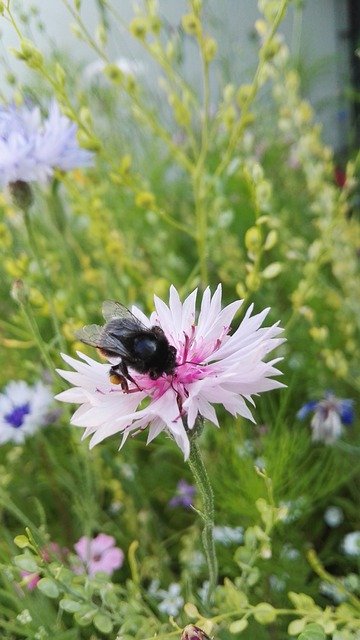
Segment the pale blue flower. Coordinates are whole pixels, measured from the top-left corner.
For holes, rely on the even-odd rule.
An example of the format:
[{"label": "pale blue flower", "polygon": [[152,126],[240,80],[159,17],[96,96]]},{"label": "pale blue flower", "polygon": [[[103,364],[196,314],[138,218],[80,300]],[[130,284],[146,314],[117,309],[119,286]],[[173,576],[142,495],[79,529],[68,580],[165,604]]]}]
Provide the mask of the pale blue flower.
[{"label": "pale blue flower", "polygon": [[62,114],[56,102],[51,101],[47,118],[42,118],[39,108],[27,106],[16,107],[14,104],[0,107],[0,186],[3,187],[9,183],[38,181],[44,184],[52,175],[55,168],[66,171],[83,166],[89,166],[92,162],[93,154],[79,147],[76,137],[77,125]]},{"label": "pale blue flower", "polygon": [[321,441],[327,444],[332,444],[339,438],[342,432],[342,425],[346,426],[351,425],[354,420],[354,414],[353,401],[350,399],[340,399],[328,392],[323,400],[315,401],[309,401],[303,405],[297,414],[297,418],[303,420],[309,413],[313,412],[311,423],[313,441]]},{"label": "pale blue flower", "polygon": [[213,531],[213,537],[215,541],[225,546],[229,546],[233,544],[242,544],[244,535],[244,530],[242,526],[235,527],[225,526],[214,526]]},{"label": "pale blue flower", "polygon": [[344,515],[343,511],[340,507],[334,506],[330,506],[325,510],[324,517],[325,522],[328,526],[334,528],[339,526],[344,520]]},{"label": "pale blue flower", "polygon": [[0,444],[4,444],[7,442],[13,442],[17,444],[24,442],[25,438],[33,434],[46,423],[48,414],[52,401],[52,395],[48,387],[41,382],[37,382],[33,387],[22,381],[11,381],[3,390],[0,394]]},{"label": "pale blue flower", "polygon": [[160,612],[164,613],[170,616],[176,616],[184,604],[184,599],[181,595],[181,588],[180,584],[176,583],[170,583],[168,590],[159,590],[158,595],[162,600],[158,607]]},{"label": "pale blue flower", "polygon": [[342,548],[346,555],[360,557],[360,531],[355,531],[345,535],[345,536],[342,542]]}]

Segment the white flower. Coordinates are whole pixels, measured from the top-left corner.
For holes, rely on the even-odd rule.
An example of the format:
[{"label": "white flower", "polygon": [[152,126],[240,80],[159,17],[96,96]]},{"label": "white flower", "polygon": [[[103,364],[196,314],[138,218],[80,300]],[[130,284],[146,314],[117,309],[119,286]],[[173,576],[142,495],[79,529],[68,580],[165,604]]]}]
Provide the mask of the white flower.
[{"label": "white flower", "polygon": [[344,514],[341,508],[334,506],[329,506],[325,511],[324,515],[324,519],[327,525],[334,528],[338,526],[343,522],[344,518]]},{"label": "white flower", "polygon": [[350,533],[345,536],[342,542],[342,548],[346,555],[353,556],[360,556],[360,531],[355,531]]},{"label": "white flower", "polygon": [[157,595],[162,599],[158,607],[161,612],[166,614],[170,616],[176,616],[184,604],[184,599],[181,595],[181,586],[177,583],[173,583],[169,585],[168,590],[159,590]]},{"label": "white flower", "polygon": [[111,384],[109,377],[109,365],[99,363],[79,352],[80,361],[65,355],[64,359],[76,372],[58,371],[74,387],[57,395],[57,399],[81,405],[72,417],[72,424],[86,428],[84,437],[91,435],[91,447],[113,434],[123,433],[122,445],[130,434],[148,428],[148,443],[163,431],[170,434],[184,453],[185,460],[189,457],[190,445],[188,435],[200,416],[219,426],[214,405],[220,404],[234,416],[239,415],[254,421],[246,402],[254,404],[252,395],[284,386],[272,377],[281,374],[274,366],[281,358],[266,363],[263,359],[284,340],[278,337],[282,330],[277,323],[269,327],[261,327],[269,309],[251,317],[252,305],[247,311],[238,328],[230,335],[230,323],[243,302],[239,300],[221,309],[221,286],[219,285],[212,297],[208,287],[204,293],[197,322],[195,318],[196,289],[182,303],[175,288],[171,286],[169,306],[155,296],[155,311],[149,319],[135,306],[131,311],[147,327],[160,326],[169,342],[176,350],[176,365],[174,373],[161,376],[154,380],[148,375],[131,370],[131,375],[136,384],[129,385],[129,392],[125,392],[120,385]]},{"label": "white flower", "polygon": [[0,394],[0,445],[10,441],[18,444],[23,442],[27,436],[31,435],[46,423],[46,418],[52,401],[52,397],[49,388],[39,381],[33,386],[29,386],[25,381],[11,381],[3,390]]}]

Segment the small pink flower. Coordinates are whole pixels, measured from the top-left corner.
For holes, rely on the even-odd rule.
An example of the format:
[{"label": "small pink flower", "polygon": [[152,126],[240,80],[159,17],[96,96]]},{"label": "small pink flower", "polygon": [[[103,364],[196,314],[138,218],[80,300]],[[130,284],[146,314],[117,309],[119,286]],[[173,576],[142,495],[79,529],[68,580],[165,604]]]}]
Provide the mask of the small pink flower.
[{"label": "small pink flower", "polygon": [[36,573],[31,573],[27,571],[21,571],[21,576],[23,579],[23,583],[29,591],[31,591],[35,589],[40,579],[40,574]]},{"label": "small pink flower", "polygon": [[[114,571],[122,566],[124,558],[124,552],[119,548],[115,547],[115,541],[114,537],[104,534],[99,534],[93,540],[86,536],[81,537],[74,547],[79,558],[84,564],[86,573],[91,576],[98,572],[102,572],[111,575]],[[78,566],[79,572],[83,572]]]},{"label": "small pink flower", "polygon": [[220,404],[234,416],[239,415],[254,421],[247,404],[254,404],[252,395],[284,386],[272,377],[281,374],[274,366],[281,358],[268,361],[264,360],[271,351],[285,340],[278,337],[282,330],[277,323],[269,327],[261,327],[269,308],[252,317],[253,305],[248,309],[238,328],[230,334],[232,319],[242,304],[242,300],[236,301],[221,309],[222,292],[220,284],[212,297],[208,287],[204,292],[197,320],[195,308],[197,291],[193,291],[182,304],[174,286],[170,288],[169,306],[155,296],[155,311],[149,319],[136,307],[131,308],[133,313],[146,327],[160,326],[168,341],[176,350],[176,364],[173,374],[164,374],[154,380],[148,375],[130,371],[132,377],[136,384],[129,384],[128,393],[118,385],[112,384],[109,378],[109,365],[100,363],[79,352],[80,361],[65,355],[62,357],[76,372],[59,370],[59,374],[74,386],[56,396],[60,401],[80,404],[72,419],[72,424],[86,428],[84,436],[92,435],[90,447],[119,432],[123,435],[122,445],[129,435],[148,428],[148,443],[164,430],[172,436],[187,458],[190,451],[189,434],[200,416],[219,426],[214,405]]}]

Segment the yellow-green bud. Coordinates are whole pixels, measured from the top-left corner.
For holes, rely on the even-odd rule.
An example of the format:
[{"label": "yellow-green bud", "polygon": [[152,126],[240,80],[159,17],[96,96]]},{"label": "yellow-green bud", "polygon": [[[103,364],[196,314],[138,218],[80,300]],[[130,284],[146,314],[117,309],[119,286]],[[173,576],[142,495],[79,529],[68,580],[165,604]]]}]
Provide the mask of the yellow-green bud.
[{"label": "yellow-green bud", "polygon": [[248,229],[245,234],[245,245],[248,251],[255,252],[260,248],[262,242],[262,238],[261,233],[258,227],[254,226]]},{"label": "yellow-green bud", "polygon": [[156,34],[156,35],[160,33],[162,25],[162,24],[161,20],[159,16],[155,15],[156,16],[152,16],[150,20],[150,28],[152,32],[152,33]]},{"label": "yellow-green bud", "polygon": [[278,238],[278,235],[276,230],[271,230],[267,236],[264,244],[264,248],[266,251],[270,250],[274,247],[277,242]]},{"label": "yellow-green bud", "polygon": [[20,50],[13,50],[14,55],[19,59],[23,60],[27,63],[29,67],[34,68],[40,68],[43,63],[43,57],[41,53],[34,45],[30,40],[23,39],[20,46]]},{"label": "yellow-green bud", "polygon": [[98,43],[102,46],[106,45],[107,39],[107,31],[105,26],[103,22],[100,22],[96,29],[96,39]]},{"label": "yellow-green bud", "polygon": [[253,270],[249,273],[247,275],[245,279],[245,282],[248,289],[252,291],[255,291],[259,289],[261,283],[261,279],[259,274]]},{"label": "yellow-green bud", "polygon": [[130,31],[133,36],[139,39],[144,40],[147,34],[148,30],[148,23],[146,19],[142,17],[139,16],[134,18],[131,22],[129,26]]},{"label": "yellow-green bud", "polygon": [[124,79],[124,74],[122,70],[115,64],[112,63],[107,65],[104,70],[104,74],[109,78],[109,80],[115,84],[122,84],[122,83]]},{"label": "yellow-green bud", "polygon": [[203,44],[203,52],[204,58],[207,63],[209,63],[213,60],[216,55],[217,51],[218,48],[217,43],[214,38],[208,37],[204,39]]},{"label": "yellow-green bud", "polygon": [[193,13],[187,14],[182,17],[182,25],[185,32],[190,35],[196,36],[200,35],[201,31],[201,23],[198,17]]},{"label": "yellow-green bud", "polygon": [[153,207],[155,203],[155,197],[153,193],[145,191],[141,192],[140,192],[136,195],[135,202],[136,206],[147,209],[149,209]]},{"label": "yellow-green bud", "polygon": [[240,86],[236,94],[236,98],[238,106],[242,109],[247,102],[251,96],[254,90],[252,85],[248,84],[243,84],[245,85]]}]

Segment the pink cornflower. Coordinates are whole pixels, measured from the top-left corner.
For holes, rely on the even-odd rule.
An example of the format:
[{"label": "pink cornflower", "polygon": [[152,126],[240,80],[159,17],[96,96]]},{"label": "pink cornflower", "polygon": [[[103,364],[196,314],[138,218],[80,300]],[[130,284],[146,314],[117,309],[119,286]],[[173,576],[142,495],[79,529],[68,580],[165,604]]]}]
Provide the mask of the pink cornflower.
[{"label": "pink cornflower", "polygon": [[[115,538],[105,534],[98,534],[93,540],[86,536],[81,537],[74,547],[80,560],[82,561],[86,573],[91,576],[98,572],[102,572],[111,575],[114,571],[122,566],[124,559],[124,552],[119,548],[115,547]],[[79,573],[83,573],[83,568],[77,565],[76,569]]]},{"label": "pink cornflower", "polygon": [[222,290],[220,284],[212,297],[209,288],[204,292],[197,321],[195,314],[197,291],[193,291],[182,304],[175,288],[171,285],[169,307],[155,295],[155,310],[149,319],[135,306],[131,312],[147,327],[160,326],[169,342],[176,350],[176,365],[172,374],[164,374],[155,380],[146,374],[140,374],[130,369],[131,376],[136,384],[129,382],[128,392],[109,380],[109,364],[101,364],[78,351],[79,360],[63,355],[65,362],[74,368],[75,372],[59,370],[59,374],[75,386],[55,396],[62,401],[80,404],[70,421],[76,426],[85,427],[84,437],[91,435],[90,448],[117,432],[122,434],[122,446],[130,434],[138,432],[148,427],[148,443],[164,430],[172,436],[187,458],[190,452],[189,433],[194,427],[198,417],[202,417],[219,426],[214,405],[220,404],[234,416],[239,415],[254,421],[246,402],[254,404],[251,395],[285,386],[271,377],[281,374],[274,366],[281,358],[264,363],[263,358],[285,340],[278,337],[282,330],[277,323],[269,327],[261,327],[269,308],[252,317],[253,304],[247,311],[238,328],[230,335],[230,323],[244,301],[238,300],[221,309]]}]

